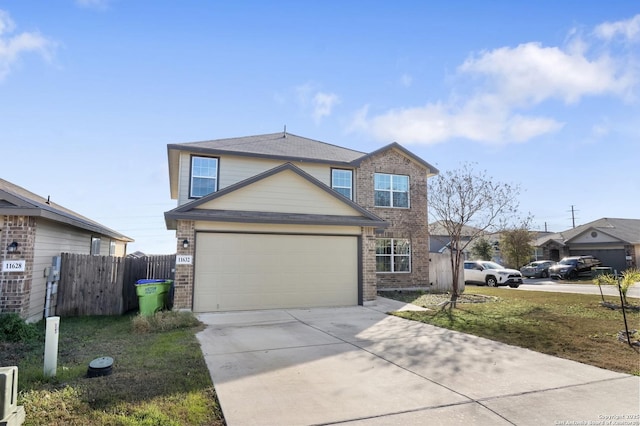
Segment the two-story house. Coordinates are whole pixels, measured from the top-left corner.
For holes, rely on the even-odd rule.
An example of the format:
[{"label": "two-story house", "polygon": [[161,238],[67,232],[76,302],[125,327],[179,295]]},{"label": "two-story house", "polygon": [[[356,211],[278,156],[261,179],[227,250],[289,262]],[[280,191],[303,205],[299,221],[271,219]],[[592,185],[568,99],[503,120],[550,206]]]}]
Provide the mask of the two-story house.
[{"label": "two-story house", "polygon": [[427,211],[427,178],[438,173],[437,169],[395,142],[369,154],[283,132],[263,135],[168,145],[168,154],[171,197],[177,200],[178,207],[165,213],[167,228],[176,230],[178,261],[176,265],[174,307],[190,309],[196,312],[327,306],[350,306],[375,299],[377,288],[429,287],[429,257]]}]

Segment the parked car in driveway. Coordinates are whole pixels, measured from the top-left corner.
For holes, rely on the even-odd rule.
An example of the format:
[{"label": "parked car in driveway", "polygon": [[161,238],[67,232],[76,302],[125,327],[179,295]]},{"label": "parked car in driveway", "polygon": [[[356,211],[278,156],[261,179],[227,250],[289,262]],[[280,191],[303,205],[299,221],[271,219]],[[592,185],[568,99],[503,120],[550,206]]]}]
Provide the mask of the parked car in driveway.
[{"label": "parked car in driveway", "polygon": [[575,279],[582,275],[588,275],[590,276],[592,268],[601,265],[601,261],[591,256],[573,256],[569,257],[565,257],[555,265],[551,266],[549,269],[549,274],[551,278],[560,279]]},{"label": "parked car in driveway", "polygon": [[545,278],[549,277],[549,268],[557,263],[555,261],[547,260],[539,260],[530,263],[524,266],[520,270],[521,274],[525,277],[530,278]]},{"label": "parked car in driveway", "polygon": [[465,283],[471,283],[496,287],[508,285],[513,288],[518,288],[522,281],[522,275],[519,270],[505,268],[495,262],[479,260],[481,261],[464,261],[464,277]]}]

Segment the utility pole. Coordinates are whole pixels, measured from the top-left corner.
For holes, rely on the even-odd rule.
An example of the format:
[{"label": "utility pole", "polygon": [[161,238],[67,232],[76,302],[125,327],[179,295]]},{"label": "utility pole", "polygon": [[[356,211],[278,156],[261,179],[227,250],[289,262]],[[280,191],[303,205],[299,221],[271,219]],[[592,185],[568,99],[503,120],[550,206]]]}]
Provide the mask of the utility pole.
[{"label": "utility pole", "polygon": [[575,214],[576,210],[574,210],[574,205],[571,205],[571,209],[572,223],[574,229],[575,227]]}]

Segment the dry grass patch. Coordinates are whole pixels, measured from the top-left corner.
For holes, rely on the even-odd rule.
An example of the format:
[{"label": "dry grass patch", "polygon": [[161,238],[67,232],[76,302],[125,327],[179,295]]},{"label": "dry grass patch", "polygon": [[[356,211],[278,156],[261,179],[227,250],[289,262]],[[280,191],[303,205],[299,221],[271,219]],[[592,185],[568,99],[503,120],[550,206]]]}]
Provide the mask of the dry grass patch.
[{"label": "dry grass patch", "polygon": [[[127,316],[102,317],[62,318],[60,324],[58,370],[55,378],[44,378],[42,360],[44,341],[40,339],[30,343],[4,343],[0,357],[0,365],[19,365],[19,404],[24,405],[27,416],[25,425],[204,425],[225,425],[206,364],[195,335],[203,327],[191,313],[160,312],[147,318]],[[88,365],[94,358],[108,356],[114,359],[112,375],[86,378]]]},{"label": "dry grass patch", "polygon": [[[623,373],[640,375],[640,358],[637,350],[618,340],[618,333],[625,328],[621,311],[600,306],[601,297],[597,295],[570,294],[467,286],[465,296],[459,301],[458,308],[451,311],[447,310],[433,309],[433,304],[423,304],[420,299],[425,294],[405,292],[401,293],[389,292],[380,295],[432,308],[425,312],[396,312],[395,315],[487,338],[509,344]],[[640,329],[640,312],[626,311],[630,329]],[[465,303],[465,297],[475,299],[480,295],[488,297],[487,303]],[[608,302],[616,303],[616,297],[604,297]],[[441,295],[442,300],[448,299],[449,295]]]}]

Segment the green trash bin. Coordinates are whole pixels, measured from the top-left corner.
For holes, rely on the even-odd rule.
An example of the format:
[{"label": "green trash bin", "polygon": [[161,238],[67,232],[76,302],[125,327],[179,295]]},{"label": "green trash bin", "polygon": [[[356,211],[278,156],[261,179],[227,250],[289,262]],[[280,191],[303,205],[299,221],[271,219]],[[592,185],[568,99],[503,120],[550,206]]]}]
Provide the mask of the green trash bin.
[{"label": "green trash bin", "polygon": [[144,279],[136,281],[136,291],[139,301],[140,314],[146,316],[152,315],[157,311],[163,309],[166,305],[170,288],[173,282],[172,280],[156,279]]},{"label": "green trash bin", "polygon": [[592,278],[596,278],[597,276],[609,274],[607,275],[613,275],[613,269],[610,267],[593,267],[591,271],[592,277]]}]

